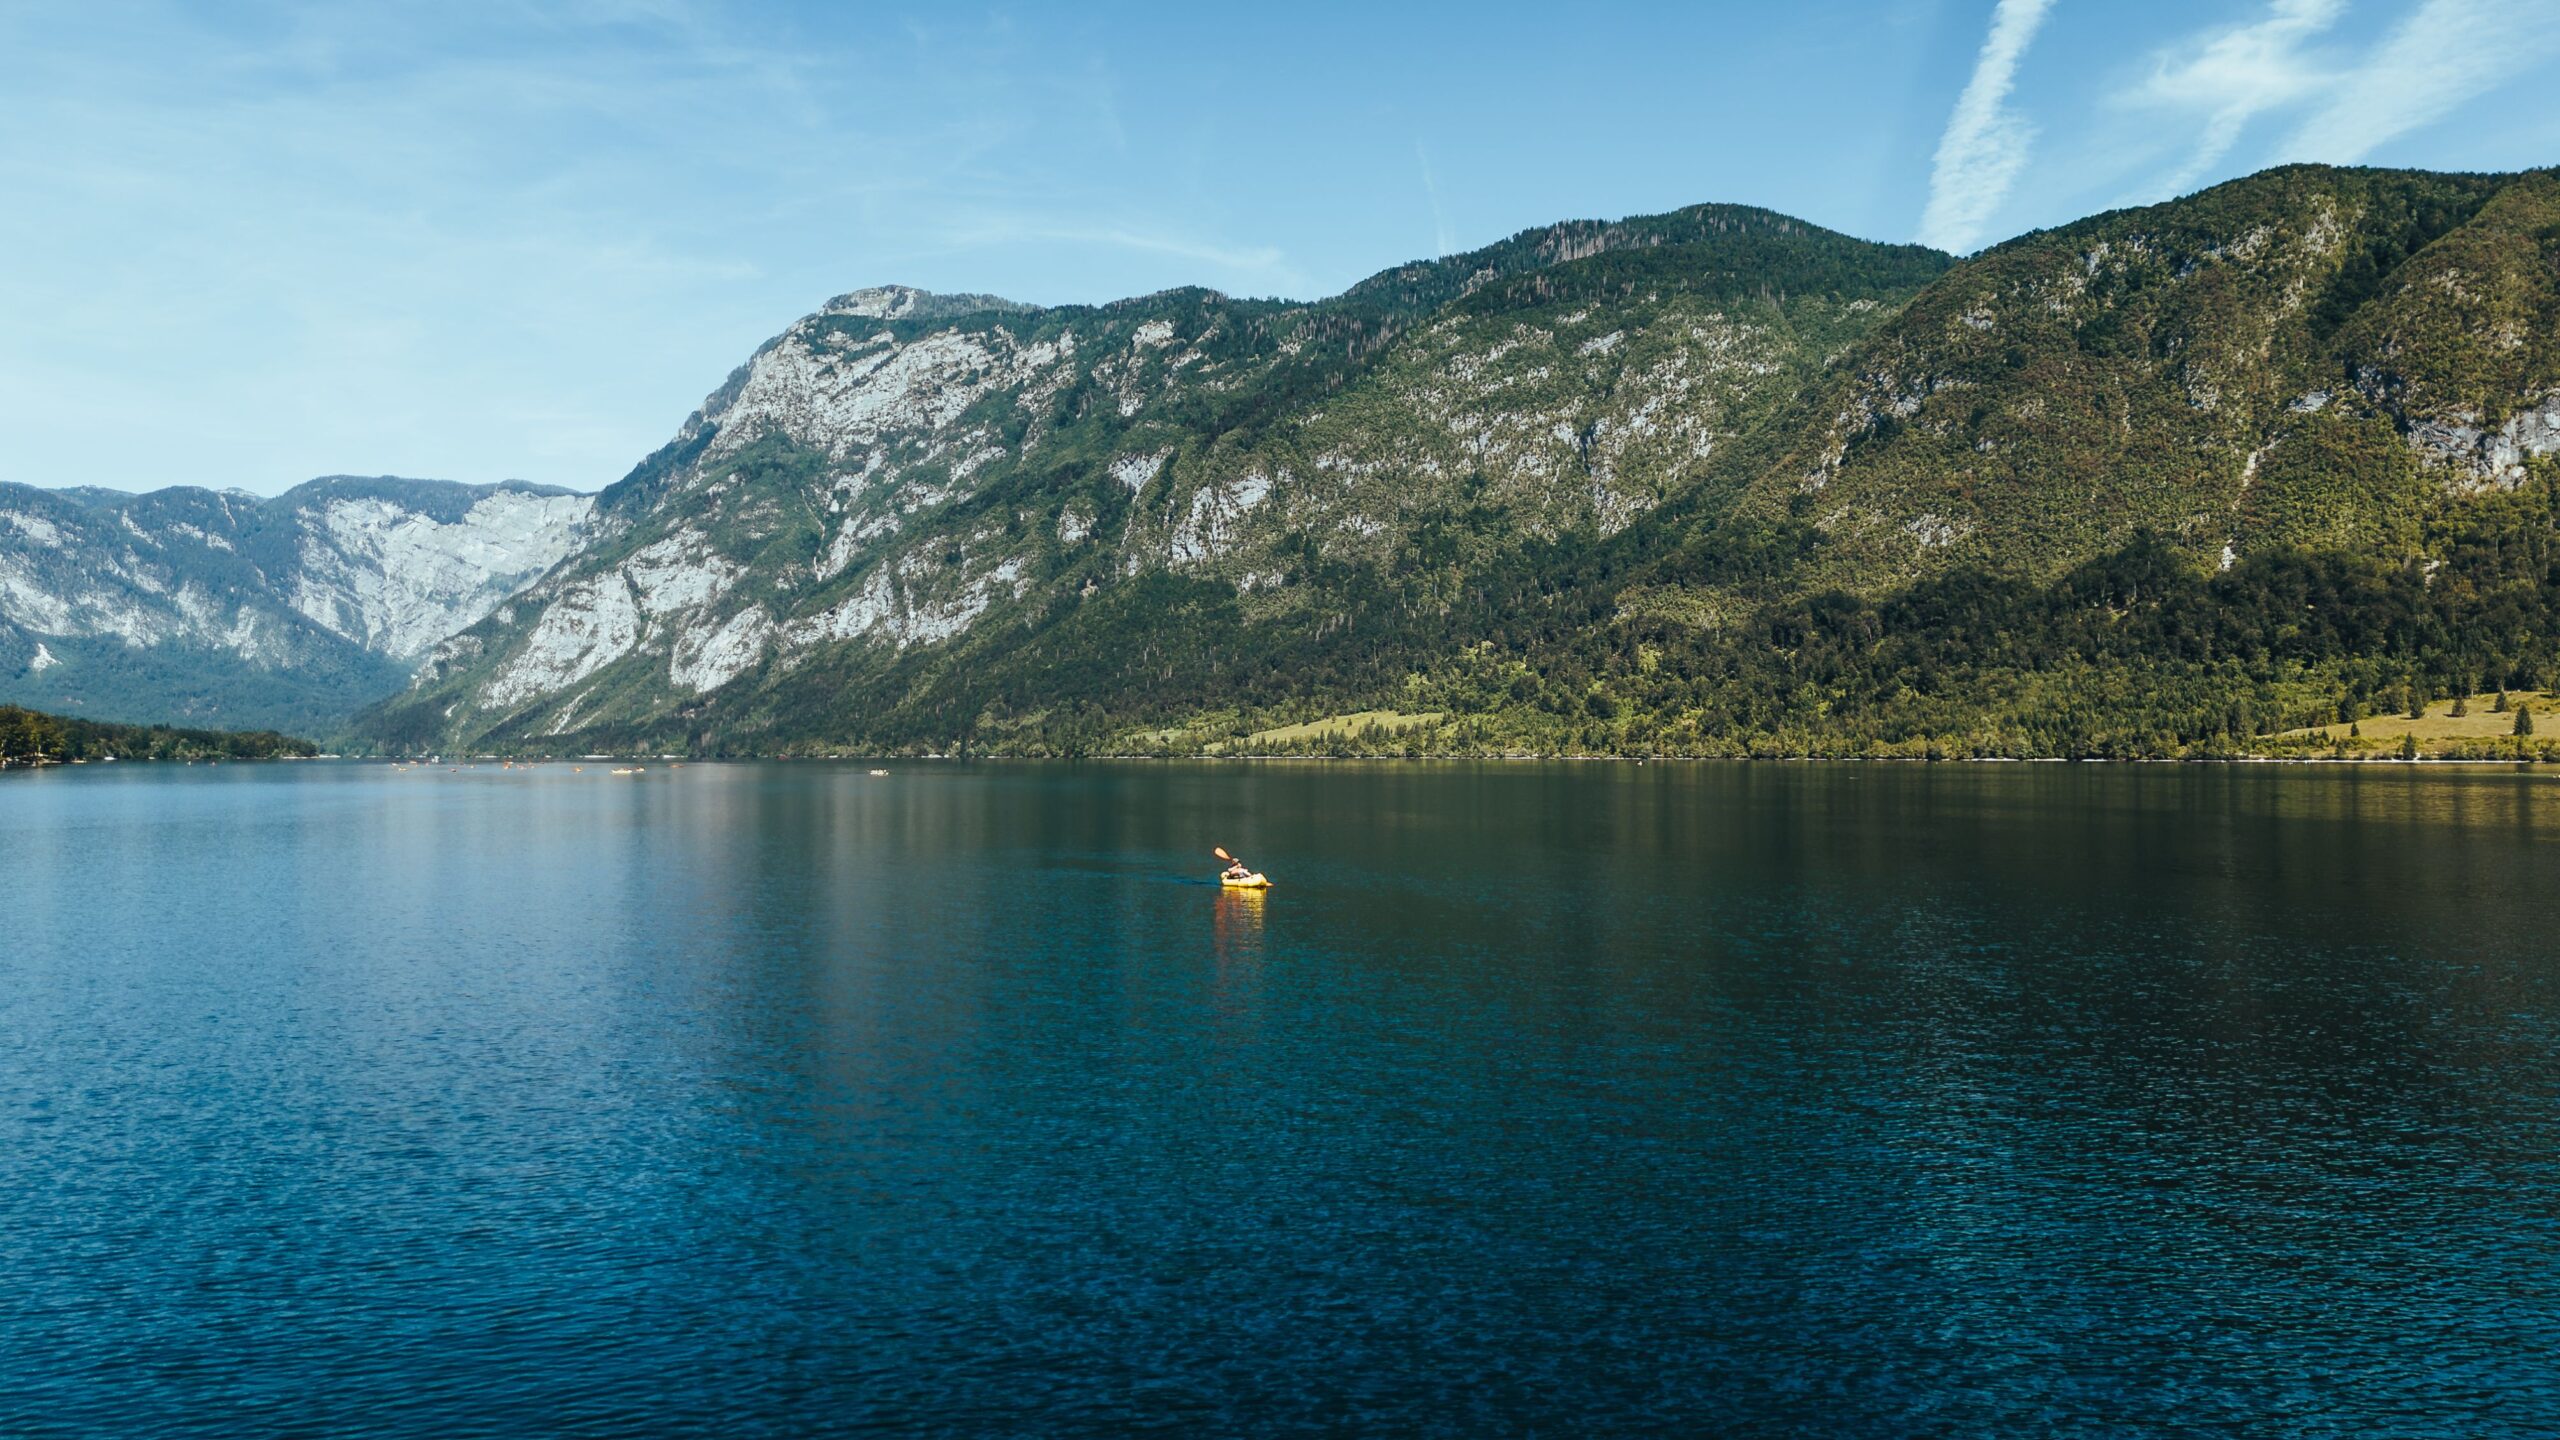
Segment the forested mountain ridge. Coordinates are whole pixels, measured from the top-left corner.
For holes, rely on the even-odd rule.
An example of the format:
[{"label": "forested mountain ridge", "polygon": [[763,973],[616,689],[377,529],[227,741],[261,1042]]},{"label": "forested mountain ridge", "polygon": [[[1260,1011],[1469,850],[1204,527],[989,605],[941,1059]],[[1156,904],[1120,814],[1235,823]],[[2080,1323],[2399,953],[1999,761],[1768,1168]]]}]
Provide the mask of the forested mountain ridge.
[{"label": "forested mountain ridge", "polygon": [[1180,292],[1057,311],[886,288],[844,296],[764,347],[661,451],[603,497],[590,545],[431,658],[416,687],[363,722],[380,744],[533,749],[1187,751],[1354,743],[1285,724],[1353,710],[1399,712],[1401,728],[1355,742],[1427,749],[1837,753],[2181,753],[2465,683],[2524,683],[2551,661],[2549,467],[2560,440],[2553,175],[2461,176],[2297,166],[2023,237],[1960,263],[1730,206],[1531,232],[1480,253],[1397,269],[1312,306]]},{"label": "forested mountain ridge", "polygon": [[334,476],[308,482],[274,498],[180,486],[145,494],[0,484],[0,698],[93,716],[330,730],[360,707],[403,684],[416,657],[560,559],[581,536],[593,497],[518,483],[481,486],[402,478]]},{"label": "forested mountain ridge", "polygon": [[2161,755],[2375,748],[2346,736],[2285,738],[2285,732],[2421,708],[2428,698],[2540,687],[2560,672],[2560,217],[2552,172],[2468,177],[2296,166],[2015,240],[1955,267],[1841,365],[1788,446],[1731,505],[1668,518],[1598,572],[1586,567],[1529,639],[1425,669],[1418,704],[1502,716],[1443,743],[1781,754]]},{"label": "forested mountain ridge", "polygon": [[2560,220],[2560,177],[2448,176],[2291,166],[2165,205],[2111,214],[2011,241],[1961,265],[1870,340],[1825,397],[1826,417],[1757,482],[1743,513],[1808,518],[1825,540],[1812,576],[1871,596],[1964,564],[2020,569],[2044,579],[2147,530],[2215,563],[2286,546],[2414,554],[2423,514],[2439,494],[2513,486],[2560,438],[2560,310],[2552,235]]}]

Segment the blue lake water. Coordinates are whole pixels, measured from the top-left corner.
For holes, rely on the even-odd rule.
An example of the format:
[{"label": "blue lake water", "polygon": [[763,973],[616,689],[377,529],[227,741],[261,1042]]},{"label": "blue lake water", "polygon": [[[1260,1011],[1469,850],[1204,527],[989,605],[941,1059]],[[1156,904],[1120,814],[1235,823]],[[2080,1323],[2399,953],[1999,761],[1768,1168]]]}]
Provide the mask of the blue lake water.
[{"label": "blue lake water", "polygon": [[[2548,1435],[2560,1427],[2560,779],[2428,768],[1668,765],[896,766],[765,765],[454,771],[323,764],[71,769],[0,776],[0,1435],[1609,1434]],[[1222,842],[1280,882],[1259,899],[1207,884]]]}]

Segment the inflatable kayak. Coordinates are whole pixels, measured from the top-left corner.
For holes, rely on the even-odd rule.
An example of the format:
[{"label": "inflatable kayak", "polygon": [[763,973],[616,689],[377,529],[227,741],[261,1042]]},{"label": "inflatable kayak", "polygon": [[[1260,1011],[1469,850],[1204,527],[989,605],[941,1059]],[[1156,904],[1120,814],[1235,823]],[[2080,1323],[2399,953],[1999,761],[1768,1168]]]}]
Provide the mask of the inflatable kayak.
[{"label": "inflatable kayak", "polygon": [[1270,889],[1271,883],[1266,877],[1258,872],[1242,878],[1232,878],[1220,877],[1220,883],[1224,888],[1247,889]]}]

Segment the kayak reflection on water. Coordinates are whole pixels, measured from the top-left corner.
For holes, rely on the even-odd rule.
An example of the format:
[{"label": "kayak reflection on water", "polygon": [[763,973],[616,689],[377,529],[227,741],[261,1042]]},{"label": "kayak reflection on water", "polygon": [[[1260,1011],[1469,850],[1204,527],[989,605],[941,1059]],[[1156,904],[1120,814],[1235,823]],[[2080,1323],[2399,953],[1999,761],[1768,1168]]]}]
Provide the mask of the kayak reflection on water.
[{"label": "kayak reflection on water", "polygon": [[1209,997],[1213,1009],[1222,1016],[1249,1018],[1261,1010],[1265,979],[1265,910],[1267,889],[1227,887],[1216,892],[1211,918],[1211,969]]}]

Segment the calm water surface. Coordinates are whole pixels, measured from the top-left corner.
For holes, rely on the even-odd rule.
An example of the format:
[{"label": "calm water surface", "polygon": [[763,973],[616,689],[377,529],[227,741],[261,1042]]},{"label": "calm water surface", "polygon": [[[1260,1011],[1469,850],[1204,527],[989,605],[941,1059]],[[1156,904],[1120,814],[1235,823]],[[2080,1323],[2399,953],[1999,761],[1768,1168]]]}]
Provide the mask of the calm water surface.
[{"label": "calm water surface", "polygon": [[[1592,766],[987,767],[652,766],[647,775],[312,766],[114,767],[0,776],[0,1432],[10,1436],[780,1434],[2196,1434],[2490,1436],[2560,1433],[2560,782],[2540,774],[2194,767]],[[1265,900],[1208,885],[1210,844],[1232,846],[1282,882]]]}]

